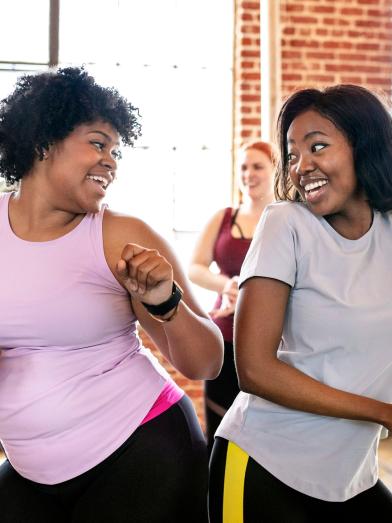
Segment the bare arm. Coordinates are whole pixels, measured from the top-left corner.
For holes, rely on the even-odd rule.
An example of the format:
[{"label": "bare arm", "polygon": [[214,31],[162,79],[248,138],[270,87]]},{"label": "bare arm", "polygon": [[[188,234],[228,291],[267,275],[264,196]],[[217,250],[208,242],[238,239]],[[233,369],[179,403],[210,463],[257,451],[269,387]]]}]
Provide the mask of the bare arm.
[{"label": "bare arm", "polygon": [[277,350],[281,339],[285,314],[290,291],[290,287],[285,283],[274,279],[257,277],[247,280],[240,290],[235,319],[235,347],[237,371],[241,390],[261,397],[289,408],[334,417],[375,422],[385,426],[388,430],[392,430],[392,405],[362,396],[335,389],[316,380],[277,358]]},{"label": "bare arm", "polygon": [[207,224],[201,233],[194,249],[188,273],[191,281],[200,286],[209,290],[215,291],[221,294],[225,286],[229,280],[227,276],[219,274],[214,274],[209,268],[213,260],[213,250],[222,221],[225,210],[220,210],[215,214]]},{"label": "bare arm", "polygon": [[[119,282],[130,294],[134,311],[141,325],[151,337],[165,357],[184,375],[192,379],[210,379],[216,377],[222,365],[223,349],[222,337],[218,329],[199,306],[192,294],[189,284],[177,259],[169,245],[154,231],[143,222],[134,218],[114,214],[106,211],[104,222],[105,254],[110,268]],[[141,301],[153,304],[160,304],[170,296],[173,279],[177,281],[184,291],[183,299],[180,303],[177,314],[171,322],[159,323],[146,310]]]}]

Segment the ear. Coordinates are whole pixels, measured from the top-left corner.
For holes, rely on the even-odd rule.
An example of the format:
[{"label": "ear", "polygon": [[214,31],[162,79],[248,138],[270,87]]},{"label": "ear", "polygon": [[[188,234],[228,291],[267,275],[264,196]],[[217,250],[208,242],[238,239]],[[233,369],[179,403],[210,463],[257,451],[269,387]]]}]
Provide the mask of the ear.
[{"label": "ear", "polygon": [[41,145],[39,145],[35,147],[35,151],[38,157],[39,161],[47,160],[49,156],[49,147]]}]

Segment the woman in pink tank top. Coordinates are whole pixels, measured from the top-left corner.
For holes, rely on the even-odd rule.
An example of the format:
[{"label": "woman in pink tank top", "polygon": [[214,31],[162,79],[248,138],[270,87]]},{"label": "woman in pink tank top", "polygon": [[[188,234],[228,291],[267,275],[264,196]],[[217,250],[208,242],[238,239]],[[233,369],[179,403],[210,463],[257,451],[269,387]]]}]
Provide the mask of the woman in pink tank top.
[{"label": "woman in pink tank top", "polygon": [[[244,259],[249,248],[254,231],[265,206],[273,201],[273,168],[274,154],[271,144],[260,141],[244,143],[238,154],[240,178],[241,204],[237,209],[228,208],[220,210],[210,220],[202,232],[195,248],[189,271],[190,279],[199,286],[219,293],[211,316],[222,332],[225,341],[224,362],[220,375],[216,379],[205,382],[205,407],[207,442],[210,452],[214,441],[214,434],[223,416],[234,400],[239,391],[234,361],[233,344],[233,316],[238,293],[238,276]],[[210,266],[214,260],[220,270],[218,274],[211,271]]]},{"label": "woman in pink tank top", "polygon": [[0,270],[3,276],[0,304],[0,439],[8,459],[0,468],[0,501],[2,522],[142,522],[206,522],[207,456],[203,435],[189,400],[139,340],[134,326],[139,322],[168,360],[189,379],[214,379],[222,364],[222,338],[220,332],[196,302],[174,253],[164,239],[140,220],[111,211],[101,203],[116,175],[120,143],[131,146],[140,134],[138,111],[113,89],[101,87],[81,68],[69,68],[20,78],[12,95],[0,103],[0,172],[9,184],[16,184],[16,190],[0,197]]}]

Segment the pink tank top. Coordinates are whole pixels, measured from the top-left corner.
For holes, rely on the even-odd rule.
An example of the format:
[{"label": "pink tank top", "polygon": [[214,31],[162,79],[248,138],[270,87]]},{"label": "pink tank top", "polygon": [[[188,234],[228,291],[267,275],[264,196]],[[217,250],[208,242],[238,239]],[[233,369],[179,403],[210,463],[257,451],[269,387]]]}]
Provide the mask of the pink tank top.
[{"label": "pink tank top", "polygon": [[[98,214],[87,214],[77,227],[62,237],[48,242],[29,242],[16,237],[9,224],[8,205],[11,194],[0,195],[0,287],[0,439],[11,464],[22,476],[40,483],[55,484],[72,478],[95,466],[119,447],[147,417],[153,405],[152,416],[163,410],[172,402],[183,394],[149,350],[142,347],[136,332],[136,319],[132,311],[128,295],[115,279],[107,265],[103,251],[102,224],[104,207]],[[165,390],[162,401],[157,400]]]}]

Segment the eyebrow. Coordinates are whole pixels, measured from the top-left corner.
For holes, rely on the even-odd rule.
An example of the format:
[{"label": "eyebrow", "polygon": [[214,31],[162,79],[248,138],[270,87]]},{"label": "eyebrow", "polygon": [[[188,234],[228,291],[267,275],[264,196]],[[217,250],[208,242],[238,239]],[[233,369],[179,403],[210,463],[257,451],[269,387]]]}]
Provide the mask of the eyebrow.
[{"label": "eyebrow", "polygon": [[[92,130],[88,132],[90,133],[88,134],[93,133],[99,134],[106,138],[109,142],[113,142],[111,136],[104,132],[99,130]],[[115,145],[120,146],[120,142],[116,141],[115,144]]]},{"label": "eyebrow", "polygon": [[[315,131],[311,131],[306,134],[305,133],[304,140],[306,140],[314,136],[315,135],[319,135],[328,136],[327,134],[321,131],[317,130]],[[296,143],[295,140],[291,139],[289,139],[288,138],[287,143]]]}]

